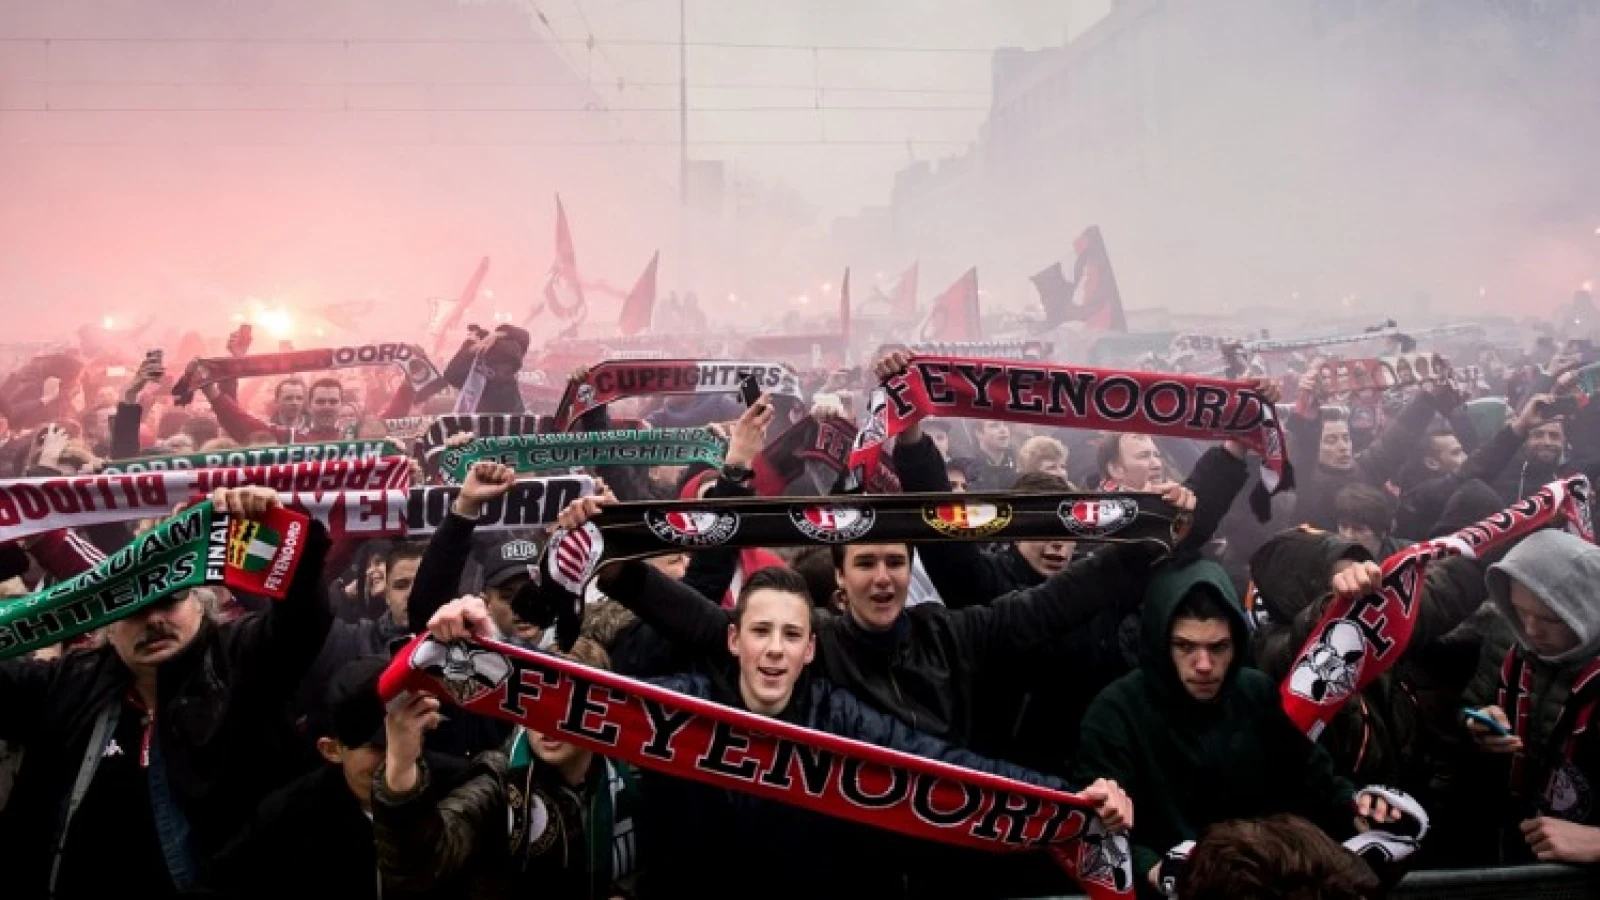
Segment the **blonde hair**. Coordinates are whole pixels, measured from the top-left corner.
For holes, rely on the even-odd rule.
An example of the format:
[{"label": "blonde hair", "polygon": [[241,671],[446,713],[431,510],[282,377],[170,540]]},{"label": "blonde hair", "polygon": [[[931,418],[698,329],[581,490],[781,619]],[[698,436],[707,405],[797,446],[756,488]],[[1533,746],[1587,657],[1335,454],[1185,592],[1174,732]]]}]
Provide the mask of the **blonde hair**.
[{"label": "blonde hair", "polygon": [[1017,459],[1017,470],[1019,474],[1039,471],[1045,462],[1058,461],[1065,465],[1069,457],[1069,451],[1061,441],[1047,436],[1035,436],[1024,442],[1018,450]]}]

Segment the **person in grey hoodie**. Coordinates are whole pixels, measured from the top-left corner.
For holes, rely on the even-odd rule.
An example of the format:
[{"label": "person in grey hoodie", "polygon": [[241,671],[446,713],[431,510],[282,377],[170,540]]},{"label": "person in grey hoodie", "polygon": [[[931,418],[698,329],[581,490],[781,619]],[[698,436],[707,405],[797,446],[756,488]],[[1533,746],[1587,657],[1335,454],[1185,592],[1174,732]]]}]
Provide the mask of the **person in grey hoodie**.
[{"label": "person in grey hoodie", "polygon": [[1584,865],[1600,865],[1600,721],[1593,721],[1600,705],[1600,548],[1564,531],[1546,530],[1529,535],[1487,572],[1489,595],[1506,625],[1485,637],[1476,675],[1464,695],[1465,706],[1499,725],[1497,729],[1464,712],[1467,731],[1509,789],[1514,819],[1502,818],[1499,824],[1517,826],[1501,835],[1510,861],[1531,857],[1544,861]]}]

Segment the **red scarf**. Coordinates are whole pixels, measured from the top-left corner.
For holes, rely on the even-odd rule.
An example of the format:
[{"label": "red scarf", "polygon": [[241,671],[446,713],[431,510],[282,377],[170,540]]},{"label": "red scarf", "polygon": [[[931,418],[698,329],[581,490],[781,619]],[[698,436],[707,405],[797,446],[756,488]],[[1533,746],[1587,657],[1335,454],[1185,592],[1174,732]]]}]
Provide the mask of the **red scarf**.
[{"label": "red scarf", "polygon": [[966,418],[1199,439],[1232,438],[1263,456],[1262,482],[1269,491],[1293,487],[1285,441],[1273,407],[1249,383],[1192,376],[1055,366],[1036,362],[917,356],[905,373],[887,379],[872,396],[869,422],[859,435],[849,463],[855,481],[878,462],[883,444],[927,416]]},{"label": "red scarf", "polygon": [[1587,478],[1579,475],[1548,484],[1533,495],[1477,523],[1452,534],[1410,546],[1383,561],[1380,590],[1356,599],[1336,599],[1329,607],[1301,651],[1280,690],[1283,706],[1290,719],[1314,741],[1347,700],[1391,668],[1405,651],[1413,631],[1428,563],[1460,554],[1477,559],[1482,553],[1508,545],[1533,531],[1564,520],[1582,538],[1594,540],[1589,508],[1590,488]]},{"label": "red scarf", "polygon": [[379,692],[386,702],[410,689],[446,698],[470,712],[511,721],[611,758],[641,767],[923,839],[997,852],[1046,850],[1097,899],[1134,896],[1126,838],[1106,833],[1086,798],[970,770],[814,730],[691,697],[571,661],[491,641],[443,644],[421,635],[400,652],[380,680]]},{"label": "red scarf", "polygon": [[583,415],[594,409],[625,398],[643,396],[719,393],[726,394],[739,392],[744,377],[754,375],[763,392],[802,399],[797,375],[788,367],[775,363],[749,361],[695,360],[628,361],[608,360],[587,370],[583,377],[569,382],[555,417],[555,430],[566,431]]},{"label": "red scarf", "polygon": [[[1530,662],[1518,644],[1513,643],[1503,660],[1496,704],[1508,715],[1512,733],[1523,740],[1523,749],[1513,754],[1509,784],[1510,791],[1517,795],[1525,795],[1530,734],[1533,676]],[[1595,659],[1586,665],[1574,680],[1569,695],[1552,733],[1558,735],[1566,733],[1555,769],[1573,763],[1578,741],[1588,730],[1600,701],[1600,659]],[[1560,816],[1563,811],[1554,811],[1550,789],[1554,784],[1547,781],[1544,811]],[[1558,774],[1553,768],[1549,774],[1552,779]],[[1579,821],[1588,816],[1578,816]]]}]

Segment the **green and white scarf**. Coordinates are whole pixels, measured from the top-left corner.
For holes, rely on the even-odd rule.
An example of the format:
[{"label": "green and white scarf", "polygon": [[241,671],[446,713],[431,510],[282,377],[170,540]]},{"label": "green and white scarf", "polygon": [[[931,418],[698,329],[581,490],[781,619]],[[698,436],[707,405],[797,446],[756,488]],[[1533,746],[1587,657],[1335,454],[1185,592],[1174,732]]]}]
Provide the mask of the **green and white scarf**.
[{"label": "green and white scarf", "polygon": [[504,463],[520,473],[613,465],[649,466],[705,463],[715,466],[721,465],[726,449],[725,443],[707,428],[663,428],[596,432],[533,434],[477,438],[459,448],[445,450],[441,457],[440,472],[446,483],[460,484],[474,464],[486,460]]}]

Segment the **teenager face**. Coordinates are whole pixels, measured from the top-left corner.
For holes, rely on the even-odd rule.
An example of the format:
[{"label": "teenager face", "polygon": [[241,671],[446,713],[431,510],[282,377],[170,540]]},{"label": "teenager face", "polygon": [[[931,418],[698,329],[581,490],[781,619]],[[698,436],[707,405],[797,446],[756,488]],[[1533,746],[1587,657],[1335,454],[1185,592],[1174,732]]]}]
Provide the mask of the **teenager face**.
[{"label": "teenager face", "polygon": [[1579,637],[1565,621],[1551,611],[1541,600],[1518,581],[1510,579],[1509,599],[1532,651],[1541,657],[1554,657],[1575,649],[1579,643]]},{"label": "teenager face", "polygon": [[1152,439],[1143,435],[1123,435],[1118,438],[1120,451],[1116,460],[1107,465],[1107,474],[1118,484],[1129,491],[1144,491],[1163,480],[1163,466],[1159,450]]},{"label": "teenager face", "polygon": [[1048,577],[1065,569],[1070,562],[1075,546],[1074,542],[1066,541],[1017,541],[1016,546],[1019,553],[1034,571],[1043,576]]},{"label": "teenager face", "polygon": [[859,626],[869,631],[886,631],[894,625],[904,608],[911,576],[911,560],[909,548],[904,544],[859,544],[846,547],[842,568],[836,569],[836,581],[845,594],[848,613]]},{"label": "teenager face", "polygon": [[1235,652],[1230,626],[1226,620],[1180,618],[1173,621],[1169,645],[1174,666],[1185,689],[1194,699],[1206,702],[1216,699],[1220,693]]},{"label": "teenager face", "polygon": [[317,746],[318,752],[326,761],[340,766],[347,787],[363,810],[370,810],[373,779],[374,773],[385,757],[385,751],[371,745],[349,749],[332,737],[318,738]]},{"label": "teenager face", "polygon": [[542,634],[541,629],[520,619],[513,610],[512,601],[521,586],[529,580],[525,578],[515,578],[505,584],[484,589],[485,605],[491,619],[502,634],[511,636],[530,645],[538,642]]},{"label": "teenager face", "polygon": [[1353,445],[1348,423],[1344,421],[1328,421],[1323,424],[1319,449],[1319,464],[1336,471],[1348,471],[1354,467]]},{"label": "teenager face", "polygon": [[811,604],[809,598],[783,591],[764,589],[751,593],[745,600],[744,613],[738,622],[729,626],[728,649],[738,662],[740,673],[739,688],[746,707],[756,714],[774,716],[782,712],[790,702],[795,684],[804,668],[814,658],[815,642],[811,627]]},{"label": "teenager face", "polygon": [[992,420],[983,422],[979,427],[977,433],[977,441],[980,447],[984,452],[992,454],[999,454],[1010,448],[1011,440],[1011,433],[1009,427],[1006,423]]}]

